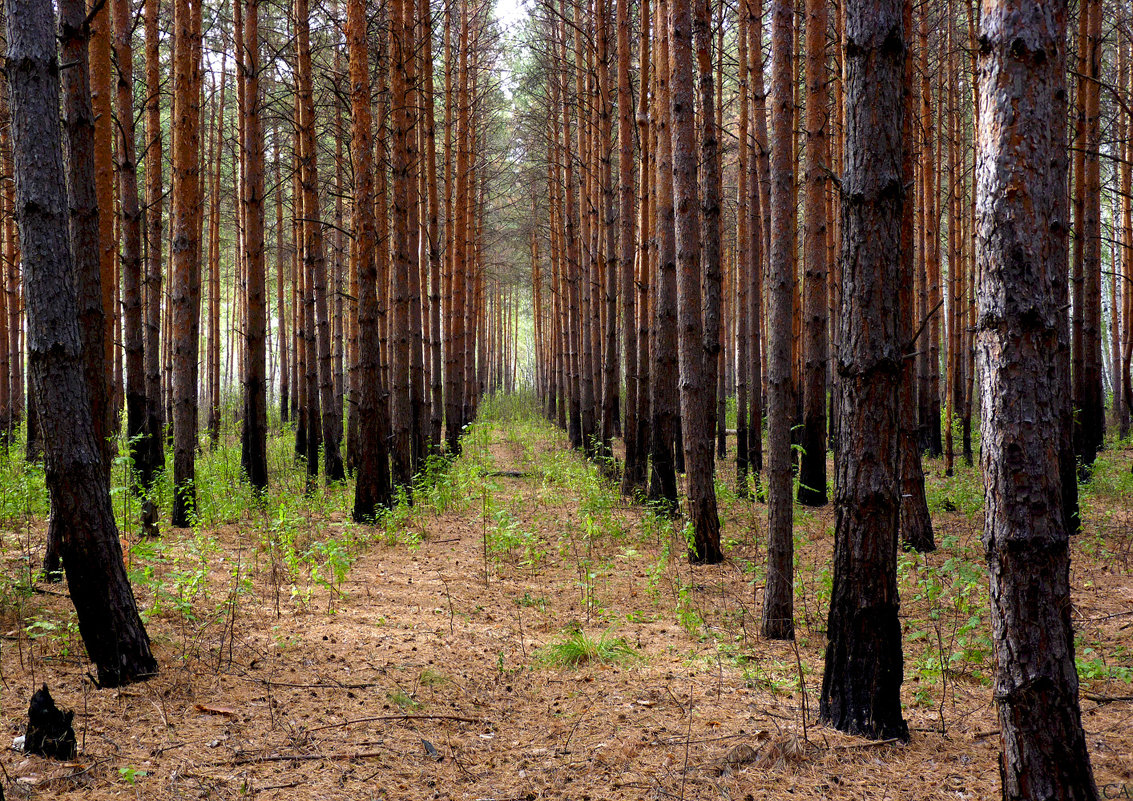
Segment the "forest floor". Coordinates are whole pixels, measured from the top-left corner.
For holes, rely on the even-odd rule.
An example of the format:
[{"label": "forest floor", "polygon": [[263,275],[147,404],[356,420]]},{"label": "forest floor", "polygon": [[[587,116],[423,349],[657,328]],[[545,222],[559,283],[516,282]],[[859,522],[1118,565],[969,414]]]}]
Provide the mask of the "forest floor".
[{"label": "forest floor", "polygon": [[[36,469],[11,458],[3,475],[0,607],[0,718],[6,736],[23,734],[28,698],[45,682],[62,708],[74,709],[79,756],[63,764],[2,748],[0,778],[9,799],[737,799],[982,799],[998,797],[998,726],[991,695],[992,659],[980,533],[983,500],[976,469],[965,466],[945,479],[938,461],[925,462],[938,551],[899,556],[906,675],[902,693],[912,740],[906,745],[849,738],[817,723],[834,524],[832,507],[796,510],[796,643],[768,642],[759,636],[767,507],[735,496],[731,461],[718,482],[727,562],[716,567],[689,567],[679,526],[619,497],[618,488],[567,448],[564,437],[515,400],[493,402],[465,438],[464,455],[447,469],[434,469],[414,497],[375,528],[349,523],[349,486],[305,496],[283,437],[272,442],[274,492],[258,511],[237,479],[239,458],[232,442],[201,458],[201,525],[152,540],[134,539],[136,502],[118,491],[128,566],[161,669],[156,678],[118,690],[94,689],[64,588],[36,581],[30,570],[42,551],[45,504]],[[1072,576],[1084,723],[1099,786],[1133,795],[1133,483],[1127,447],[1107,450],[1083,496],[1084,532],[1073,540]]]}]

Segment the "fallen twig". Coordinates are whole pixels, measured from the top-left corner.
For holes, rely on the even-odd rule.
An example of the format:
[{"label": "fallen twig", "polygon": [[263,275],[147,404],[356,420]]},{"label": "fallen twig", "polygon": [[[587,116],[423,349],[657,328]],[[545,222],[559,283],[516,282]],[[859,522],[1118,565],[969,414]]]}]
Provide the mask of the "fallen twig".
[{"label": "fallen twig", "polygon": [[1133,701],[1133,695],[1113,696],[1089,692],[1082,692],[1082,695],[1088,699],[1096,702],[1100,705],[1117,702],[1124,702]]},{"label": "fallen twig", "polygon": [[368,717],[344,721],[337,723],[325,725],[305,730],[309,733],[328,729],[348,726],[366,722],[395,721],[438,720],[443,720],[474,724],[483,723],[482,719],[471,718],[452,715],[431,714],[407,715],[392,715]]},{"label": "fallen twig", "polygon": [[237,766],[251,764],[279,762],[330,760],[335,761],[382,757],[386,752],[376,751],[364,751],[362,752],[343,752],[327,754],[307,754],[252,756],[238,758],[224,762],[212,763],[207,767]]},{"label": "fallen twig", "polygon": [[891,738],[883,740],[861,743],[839,744],[830,747],[834,749],[846,750],[863,749],[884,746],[901,742],[899,738]]}]

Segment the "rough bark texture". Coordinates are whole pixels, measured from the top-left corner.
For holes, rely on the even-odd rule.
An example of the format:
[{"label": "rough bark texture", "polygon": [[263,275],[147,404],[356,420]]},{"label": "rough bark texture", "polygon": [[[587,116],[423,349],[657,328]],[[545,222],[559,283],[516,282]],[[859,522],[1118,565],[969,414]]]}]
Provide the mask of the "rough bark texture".
[{"label": "rough bark texture", "polygon": [[428,443],[431,451],[439,453],[442,443],[442,426],[444,410],[441,334],[441,248],[439,224],[439,198],[437,182],[437,170],[434,81],[432,47],[433,33],[431,4],[426,0],[422,0],[421,20],[422,28],[421,38],[423,73],[423,97],[425,157],[425,176],[427,203],[427,221],[424,229],[426,233],[429,277],[428,295],[430,414]]},{"label": "rough bark texture", "polygon": [[1074,314],[1076,334],[1080,317],[1080,348],[1075,351],[1076,416],[1075,449],[1082,466],[1089,469],[1104,442],[1105,418],[1102,360],[1102,294],[1101,271],[1102,242],[1100,157],[1101,143],[1100,90],[1102,49],[1101,32],[1102,3],[1098,0],[1083,0],[1079,14],[1086,21],[1082,28],[1086,36],[1080,38],[1079,45],[1083,49],[1078,62],[1085,65],[1079,87],[1083,112],[1081,195],[1075,199],[1081,202],[1080,228],[1077,233],[1076,252],[1081,263],[1081,281],[1076,284]]},{"label": "rough bark texture", "polygon": [[174,499],[171,518],[174,527],[189,527],[195,512],[195,459],[198,419],[198,371],[200,302],[200,234],[197,210],[199,199],[199,140],[200,118],[197,77],[199,66],[200,9],[197,4],[177,3],[175,9],[173,192],[171,302],[172,359],[173,363]]},{"label": "rough bark texture", "polygon": [[878,739],[909,737],[902,715],[900,693],[903,671],[896,560],[899,506],[898,392],[903,360],[894,287],[899,281],[902,210],[909,190],[903,181],[903,82],[906,53],[901,0],[854,0],[845,6],[845,136],[841,218],[842,239],[841,260],[843,286],[836,361],[840,429],[836,453],[834,577],[827,631],[828,641],[820,707],[820,718],[842,731]]},{"label": "rough bark texture", "polygon": [[[700,214],[702,222],[702,247],[701,284],[703,296],[702,321],[703,396],[706,409],[705,435],[710,441],[718,428],[719,406],[722,396],[718,390],[721,373],[723,291],[721,229],[721,199],[719,102],[717,98],[712,52],[713,0],[693,0],[693,28],[698,90],[697,119],[700,125]],[[710,443],[707,467],[714,468],[712,447]]]},{"label": "rough bark texture", "polygon": [[659,0],[655,28],[659,35],[657,53],[655,103],[657,189],[656,212],[657,265],[652,376],[652,468],[648,498],[674,512],[679,506],[674,454],[677,426],[677,299],[676,256],[670,127],[669,84],[669,45],[668,4],[666,0]]},{"label": "rough bark texture", "polygon": [[264,221],[264,143],[261,123],[260,62],[258,23],[259,0],[245,0],[243,54],[239,61],[243,68],[245,109],[244,116],[245,189],[243,198],[245,227],[244,240],[246,271],[244,405],[242,445],[242,465],[253,488],[262,491],[267,489],[268,480],[267,459],[266,304],[266,275]]},{"label": "rough bark texture", "polygon": [[792,378],[792,326],[795,285],[796,210],[794,203],[794,139],[793,4],[787,0],[773,0],[771,6],[772,28],[772,143],[770,208],[771,226],[776,233],[772,240],[768,276],[769,305],[768,380],[769,434],[768,439],[769,519],[768,562],[762,621],[763,635],[775,639],[793,639],[793,520],[791,430],[796,413]]},{"label": "rough bark texture", "polygon": [[1080,715],[1071,618],[1068,537],[1062,513],[1059,440],[1049,434],[1059,426],[1059,374],[1054,362],[1059,352],[1061,290],[1054,274],[1065,266],[1062,236],[1054,229],[1064,227],[1065,172],[1058,169],[1064,118],[1066,1],[1033,4],[1018,0],[987,0],[981,23],[979,137],[980,147],[976,179],[980,253],[977,332],[983,428],[982,466],[986,477],[984,543],[989,564],[992,623],[997,663],[996,687],[1003,751],[1000,762],[1004,799],[1097,799]]},{"label": "rough bark texture", "polygon": [[299,100],[301,109],[302,171],[304,222],[306,228],[304,262],[312,284],[307,291],[313,295],[316,341],[307,352],[308,361],[314,361],[317,353],[318,397],[320,407],[321,435],[326,481],[340,481],[346,476],[340,448],[342,434],[341,411],[335,408],[329,312],[327,298],[327,272],[318,189],[319,185],[310,37],[307,0],[295,0],[297,39]]},{"label": "rough bark texture", "polygon": [[757,486],[763,466],[762,432],[763,428],[763,350],[766,341],[762,335],[763,304],[762,293],[765,259],[768,252],[763,235],[768,215],[768,205],[763,199],[769,189],[761,166],[767,161],[765,105],[763,101],[762,0],[748,0],[748,45],[750,82],[753,88],[751,150],[748,167],[746,209],[750,248],[748,276],[748,308],[744,311],[748,327],[749,359],[743,367],[747,372],[749,403],[744,411],[748,418],[748,469],[753,473]]},{"label": "rough bark texture", "polygon": [[701,230],[697,204],[697,152],[694,121],[694,91],[691,0],[674,0],[670,16],[671,53],[670,70],[670,91],[676,234],[680,403],[685,459],[688,480],[687,495],[688,513],[694,529],[694,540],[689,554],[690,562],[712,564],[722,562],[713,475],[713,440],[709,417],[715,382],[709,383],[708,366],[715,366],[715,353],[706,353],[702,313],[702,291]]},{"label": "rough bark texture", "polygon": [[116,290],[118,242],[116,238],[113,145],[115,130],[112,102],[111,20],[112,2],[89,0],[84,13],[86,31],[89,35],[89,84],[94,126],[94,159],[99,235],[97,256],[99,261],[101,297],[103,311],[102,364],[106,389],[105,412],[104,471],[109,475],[117,444],[109,439],[118,435],[118,416],[121,400],[121,389],[115,374],[117,303]]},{"label": "rough bark texture", "polygon": [[828,165],[826,63],[827,0],[806,0],[806,132],[805,191],[803,211],[803,353],[804,365],[802,395],[803,407],[798,492],[798,501],[809,506],[821,506],[827,504],[826,447],[827,423],[826,419],[827,329],[827,227],[826,190]]},{"label": "rough bark texture", "polygon": [[737,14],[738,28],[737,35],[738,87],[740,98],[738,121],[737,194],[737,213],[736,316],[737,330],[736,357],[736,392],[737,398],[736,451],[737,489],[740,497],[746,497],[749,460],[748,424],[749,346],[748,306],[751,271],[750,215],[746,207],[749,194],[749,177],[752,163],[749,132],[748,61],[748,42],[750,25],[751,5],[748,0],[742,0]]},{"label": "rough bark texture", "polygon": [[68,219],[59,115],[59,69],[51,4],[35,0],[8,0],[6,69],[11,92],[13,157],[28,312],[28,349],[33,391],[40,413],[53,526],[65,533],[62,545],[69,589],[88,656],[97,667],[99,686],[111,687],[149,677],[158,670],[124,568],[119,539],[90,411],[89,392],[84,373],[77,301],[68,244]]},{"label": "rough bark texture", "polygon": [[355,179],[354,224],[357,239],[356,256],[358,260],[359,292],[358,414],[360,431],[353,519],[359,523],[373,520],[378,509],[391,503],[389,463],[386,439],[388,432],[388,406],[380,375],[380,348],[378,323],[377,267],[375,259],[376,230],[374,215],[373,145],[371,124],[369,62],[364,0],[350,0],[347,5],[346,33],[349,52],[349,68],[352,120],[351,149]]},{"label": "rough bark texture", "polygon": [[897,292],[899,340],[903,349],[899,398],[900,503],[899,526],[901,541],[907,546],[923,553],[935,550],[931,519],[925,494],[924,477],[917,435],[917,361],[915,357],[916,302],[914,297],[915,283],[915,229],[916,210],[914,128],[918,104],[915,91],[912,44],[913,10],[911,3],[903,7],[904,39],[907,45],[903,68],[903,96],[904,110],[902,138],[904,144],[901,167],[902,185],[910,189],[902,206],[900,261]]},{"label": "rough bark texture", "polygon": [[118,170],[121,217],[121,261],[124,326],[125,372],[125,393],[127,420],[126,434],[134,465],[144,458],[146,426],[146,396],[144,366],[144,334],[142,319],[141,213],[138,200],[133,103],[133,53],[132,49],[133,15],[130,0],[113,0],[114,39],[117,56],[116,102],[118,118]]},{"label": "rough bark texture", "polygon": [[408,491],[413,477],[412,441],[413,437],[413,417],[411,376],[410,277],[412,256],[409,245],[409,219],[408,196],[410,180],[410,142],[411,130],[408,103],[408,62],[411,56],[405,27],[403,7],[405,0],[390,0],[392,156],[392,251],[391,274],[392,316],[390,322],[390,373],[393,482]]},{"label": "rough bark texture", "polygon": [[[136,464],[142,485],[149,488],[156,473],[165,463],[163,433],[165,422],[162,404],[160,342],[160,315],[162,296],[163,206],[162,137],[160,106],[160,68],[158,18],[159,0],[145,0],[144,16],[146,89],[145,124],[147,143],[145,150],[146,166],[145,174],[146,196],[145,340],[144,345],[146,408],[146,446]],[[150,505],[145,515],[151,531],[156,529],[156,510]]]}]

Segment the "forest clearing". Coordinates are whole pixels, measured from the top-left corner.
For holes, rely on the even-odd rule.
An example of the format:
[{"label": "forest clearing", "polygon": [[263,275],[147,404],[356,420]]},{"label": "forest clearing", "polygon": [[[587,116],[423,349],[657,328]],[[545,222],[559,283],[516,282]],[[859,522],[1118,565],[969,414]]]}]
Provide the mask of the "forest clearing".
[{"label": "forest clearing", "polygon": [[[2,655],[4,732],[21,734],[31,691],[47,680],[59,705],[74,710],[81,755],[64,765],[6,750],[1,760],[10,798],[614,799],[679,798],[983,799],[998,795],[998,726],[991,698],[992,656],[980,530],[983,500],[972,468],[945,479],[935,461],[926,462],[927,486],[940,548],[933,554],[903,553],[899,559],[906,674],[901,698],[912,735],[907,745],[850,738],[816,721],[834,529],[831,510],[800,510],[796,536],[797,643],[764,640],[757,633],[766,544],[766,504],[738,499],[725,482],[718,483],[726,563],[692,568],[683,557],[679,523],[622,500],[616,486],[567,447],[564,435],[538,416],[529,398],[486,402],[483,417],[466,436],[463,455],[377,528],[350,524],[347,485],[303,499],[301,473],[274,437],[271,464],[280,464],[280,489],[257,514],[232,490],[238,466],[231,443],[201,459],[202,524],[155,540],[136,539],[136,509],[124,516],[129,572],[163,672],[151,680],[116,691],[91,688],[72,608],[50,585],[4,584]],[[1130,626],[1133,622],[1133,495],[1126,448],[1104,453],[1083,506],[1086,523],[1072,544],[1074,615],[1086,732],[1099,786],[1113,793],[1133,785]],[[43,491],[20,494],[16,468],[8,466],[5,480],[5,576],[22,576],[42,545]],[[568,665],[590,643],[602,657]]]}]

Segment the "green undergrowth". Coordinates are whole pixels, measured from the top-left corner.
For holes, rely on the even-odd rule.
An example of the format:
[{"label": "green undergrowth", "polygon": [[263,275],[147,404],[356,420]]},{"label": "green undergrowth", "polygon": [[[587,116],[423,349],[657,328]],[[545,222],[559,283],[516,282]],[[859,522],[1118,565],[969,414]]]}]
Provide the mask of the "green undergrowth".
[{"label": "green undergrowth", "polygon": [[571,668],[594,664],[622,664],[631,662],[638,658],[638,654],[625,638],[615,636],[611,630],[602,631],[596,635],[587,634],[581,627],[569,627],[557,638],[543,648],[537,655],[537,661],[545,666]]}]

